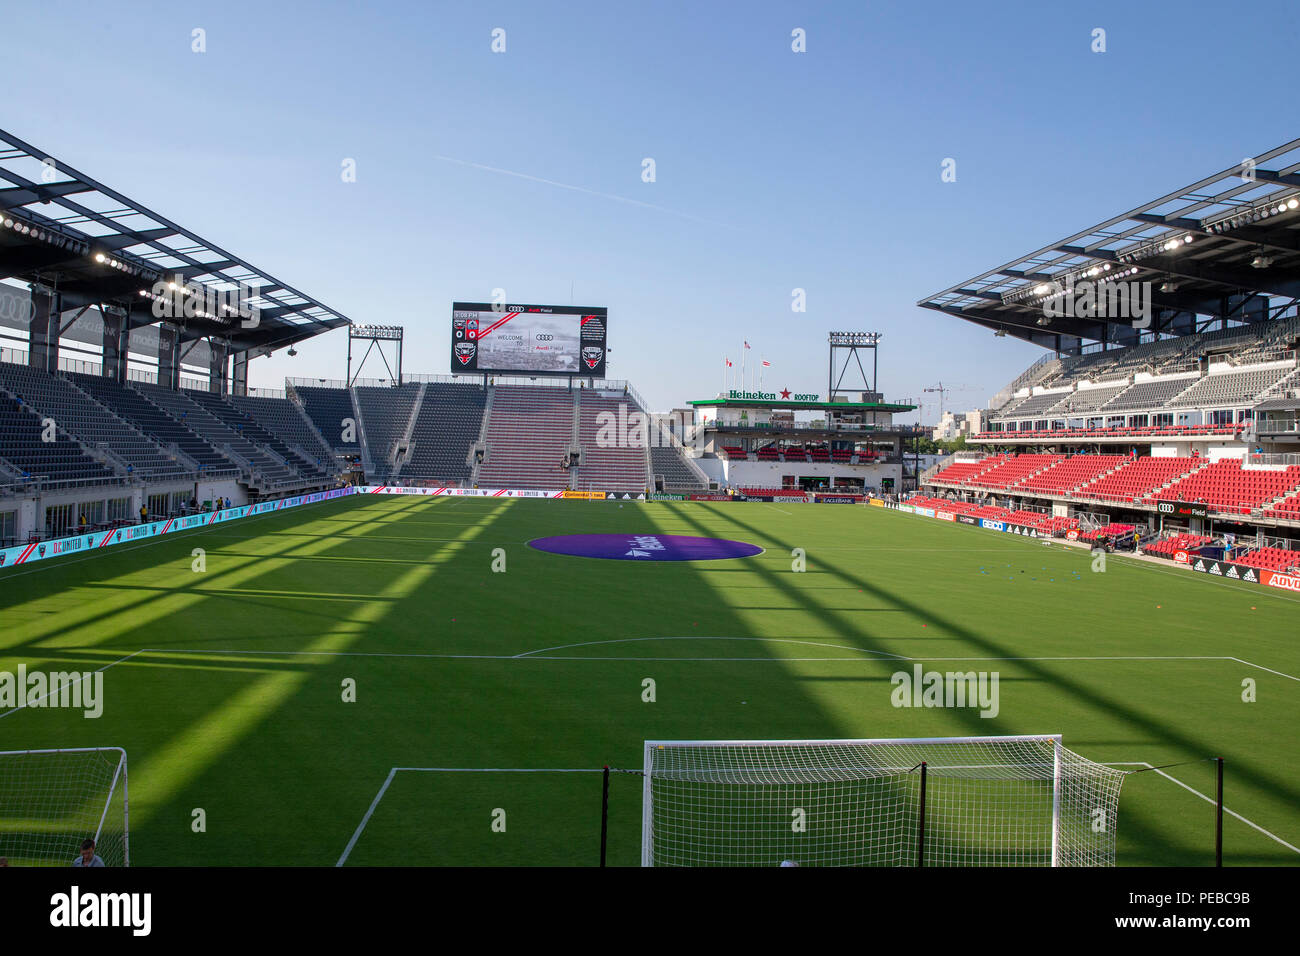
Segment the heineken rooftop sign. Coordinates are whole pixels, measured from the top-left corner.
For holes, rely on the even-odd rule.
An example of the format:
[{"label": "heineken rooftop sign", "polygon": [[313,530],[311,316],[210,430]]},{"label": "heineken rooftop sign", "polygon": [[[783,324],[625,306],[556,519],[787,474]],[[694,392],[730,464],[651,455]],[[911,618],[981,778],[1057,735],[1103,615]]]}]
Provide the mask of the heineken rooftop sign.
[{"label": "heineken rooftop sign", "polygon": [[776,400],[803,402],[816,402],[819,397],[816,393],[808,394],[792,393],[787,389],[783,389],[779,394],[774,392],[743,391],[734,389],[729,391],[728,400],[778,401]]}]

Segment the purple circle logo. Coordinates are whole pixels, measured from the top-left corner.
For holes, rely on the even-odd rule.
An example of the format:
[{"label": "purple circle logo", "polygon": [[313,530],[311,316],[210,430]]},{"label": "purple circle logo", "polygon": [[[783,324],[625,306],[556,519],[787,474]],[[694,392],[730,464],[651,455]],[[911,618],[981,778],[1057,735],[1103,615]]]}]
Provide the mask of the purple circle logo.
[{"label": "purple circle logo", "polygon": [[694,561],[727,559],[749,557],[762,553],[762,548],[740,541],[692,536],[645,534],[579,534],[547,537],[532,540],[527,544],[532,548],[549,553],[602,559],[640,561]]}]

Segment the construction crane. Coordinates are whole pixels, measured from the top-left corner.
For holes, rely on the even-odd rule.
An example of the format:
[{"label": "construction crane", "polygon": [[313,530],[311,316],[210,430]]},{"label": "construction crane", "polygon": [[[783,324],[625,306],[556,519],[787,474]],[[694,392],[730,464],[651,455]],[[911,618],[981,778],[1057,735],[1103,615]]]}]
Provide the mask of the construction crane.
[{"label": "construction crane", "polygon": [[923,388],[923,392],[928,393],[938,393],[940,397],[939,400],[939,417],[942,421],[944,410],[944,399],[946,394],[950,392],[979,391],[978,387],[967,385],[945,386],[941,381],[934,387]]}]

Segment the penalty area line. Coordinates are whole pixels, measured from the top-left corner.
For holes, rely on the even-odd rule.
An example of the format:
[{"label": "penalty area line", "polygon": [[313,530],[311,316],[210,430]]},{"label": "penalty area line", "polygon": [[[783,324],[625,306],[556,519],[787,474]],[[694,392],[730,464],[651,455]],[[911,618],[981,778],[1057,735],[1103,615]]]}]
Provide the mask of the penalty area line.
[{"label": "penalty area line", "polygon": [[342,867],[348,858],[391,784],[399,772],[477,773],[603,773],[605,768],[463,768],[441,767],[392,767],[334,867]]},{"label": "penalty area line", "polygon": [[[274,650],[247,649],[143,648],[100,668],[104,670],[142,654],[188,654],[222,656],[304,656],[483,661],[525,660],[607,662],[756,662],[760,663],[893,661],[914,663],[1007,661],[1014,662],[1232,662],[1297,682],[1299,677],[1232,656],[1162,656],[1142,655],[1120,656],[971,657],[912,657],[886,652],[818,642],[785,639],[690,636],[618,639],[552,647],[515,654],[451,654],[384,652]],[[784,643],[857,651],[863,657],[633,657],[549,655],[547,651],[606,644],[668,640]],[[59,648],[64,651],[100,650],[96,648]]]},{"label": "penalty area line", "polygon": [[[1101,762],[1107,766],[1140,766],[1152,771],[1174,783],[1213,806],[1216,801],[1212,798],[1198,791],[1189,785],[1147,762],[1141,761],[1127,761],[1123,762]],[[1300,855],[1300,847],[1295,846],[1236,812],[1231,810],[1225,805],[1222,812],[1233,817],[1292,851]]]}]

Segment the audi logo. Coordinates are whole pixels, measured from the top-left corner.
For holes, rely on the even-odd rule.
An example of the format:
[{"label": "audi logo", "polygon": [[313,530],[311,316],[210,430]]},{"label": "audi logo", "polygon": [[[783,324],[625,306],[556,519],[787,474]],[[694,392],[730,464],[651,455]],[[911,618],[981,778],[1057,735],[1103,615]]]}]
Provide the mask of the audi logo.
[{"label": "audi logo", "polygon": [[540,333],[535,336],[536,340],[541,341],[552,341],[555,337],[551,334]]}]

